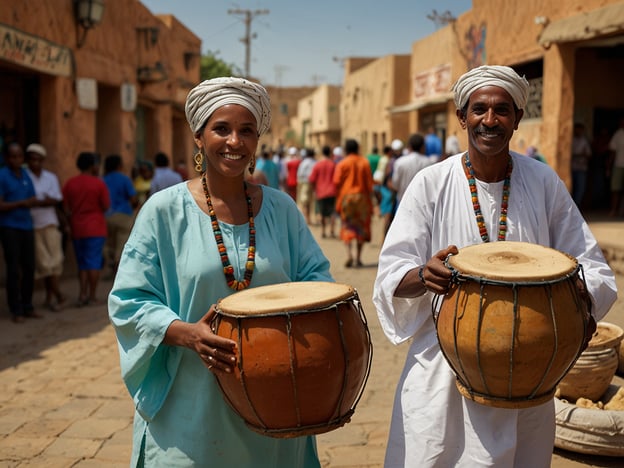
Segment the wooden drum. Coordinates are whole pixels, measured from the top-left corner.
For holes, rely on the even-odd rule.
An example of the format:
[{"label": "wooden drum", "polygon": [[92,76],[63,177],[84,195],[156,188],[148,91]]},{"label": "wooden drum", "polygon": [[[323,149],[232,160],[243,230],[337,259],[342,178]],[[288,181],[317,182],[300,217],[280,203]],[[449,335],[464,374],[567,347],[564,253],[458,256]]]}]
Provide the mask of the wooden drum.
[{"label": "wooden drum", "polygon": [[369,374],[372,360],[372,343],[364,314],[356,291],[348,285],[326,282],[293,282],[254,288],[238,292],[218,302],[216,315],[212,325],[216,334],[236,341],[238,345],[237,366],[232,374],[219,373],[217,380],[225,398],[251,429],[261,434],[278,438],[286,438],[327,432],[342,426],[349,421],[361,396]]},{"label": "wooden drum", "polygon": [[443,353],[457,377],[457,386],[462,395],[484,405],[507,408],[521,408],[539,405],[553,398],[557,385],[574,364],[582,351],[588,320],[587,305],[580,295],[576,283],[582,270],[576,259],[562,252],[543,246],[521,242],[502,241],[475,245],[460,249],[459,254],[447,258],[447,265],[454,272],[449,291],[443,299],[438,313],[434,310],[438,338]]}]

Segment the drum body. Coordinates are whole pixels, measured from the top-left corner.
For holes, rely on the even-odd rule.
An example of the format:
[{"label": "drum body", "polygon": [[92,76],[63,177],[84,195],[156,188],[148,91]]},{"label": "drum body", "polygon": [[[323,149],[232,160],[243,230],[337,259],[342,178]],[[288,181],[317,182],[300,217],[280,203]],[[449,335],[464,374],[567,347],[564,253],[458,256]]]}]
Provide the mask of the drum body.
[{"label": "drum body", "polygon": [[435,322],[441,349],[457,377],[457,387],[464,396],[484,405],[508,408],[521,408],[539,405],[553,398],[558,383],[572,367],[582,351],[588,320],[587,305],[581,297],[576,286],[580,269],[576,259],[556,250],[528,243],[504,241],[474,245],[461,249],[457,255],[449,257],[447,264],[455,273],[448,293],[443,299]]},{"label": "drum body", "polygon": [[370,371],[372,359],[372,345],[365,317],[355,290],[347,285],[325,282],[293,282],[249,289],[239,292],[220,301],[217,305],[217,313],[212,325],[216,334],[236,341],[238,346],[237,366],[232,374],[215,374],[225,398],[251,429],[264,435],[281,438],[323,433],[340,427],[349,421],[360,398]]}]

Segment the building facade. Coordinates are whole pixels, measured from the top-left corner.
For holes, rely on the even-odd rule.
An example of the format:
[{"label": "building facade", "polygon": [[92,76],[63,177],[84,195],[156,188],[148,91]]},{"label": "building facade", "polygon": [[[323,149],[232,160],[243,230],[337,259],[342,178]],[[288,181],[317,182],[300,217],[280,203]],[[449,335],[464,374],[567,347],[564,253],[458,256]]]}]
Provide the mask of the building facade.
[{"label": "building facade", "polygon": [[302,144],[301,135],[298,128],[293,127],[293,118],[296,118],[299,101],[315,91],[316,87],[285,87],[265,86],[270,98],[272,115],[270,131],[261,137],[260,145],[265,145],[273,151],[276,152],[291,146],[299,146]]},{"label": "building facade", "polygon": [[409,119],[407,113],[392,113],[389,109],[409,102],[410,55],[390,55],[376,59],[354,59],[359,66],[354,66],[348,58],[346,62],[340,111],[342,139],[353,138],[359,142],[362,154],[368,154],[373,147],[381,148],[396,138],[406,139],[409,133]]},{"label": "building facade", "polygon": [[184,115],[184,103],[188,92],[199,80],[201,40],[172,16],[155,16],[137,0],[122,0],[90,1],[96,9],[103,6],[101,19],[79,19],[78,3],[71,0],[5,0],[0,11],[0,103],[0,125],[2,152],[10,141],[16,141],[24,147],[33,142],[39,142],[48,149],[47,167],[57,173],[62,182],[76,173],[75,159],[81,151],[95,151],[104,156],[113,153],[122,155],[127,173],[137,160],[151,160],[157,151],[168,153],[172,162],[182,159],[190,163],[195,145]]},{"label": "building facade", "polygon": [[291,126],[297,130],[299,146],[314,148],[318,154],[324,145],[335,146],[341,145],[340,97],[340,87],[328,85],[321,85],[310,94],[299,100],[297,106],[297,115],[292,120]]},{"label": "building facade", "polygon": [[[564,9],[559,3],[546,0],[528,0],[521,2],[506,2],[502,9],[498,0],[473,0],[473,8],[433,34],[413,44],[409,86],[410,90],[409,104],[392,107],[392,114],[409,114],[409,132],[424,132],[431,124],[442,138],[455,132],[460,139],[462,149],[467,147],[466,137],[459,127],[450,89],[459,76],[471,68],[484,64],[510,65],[530,82],[529,102],[519,128],[511,141],[511,149],[523,153],[530,146],[535,146],[566,183],[570,186],[570,152],[574,122],[583,123],[591,141],[603,132],[612,133],[616,128],[619,116],[624,115],[624,96],[618,81],[624,71],[624,3],[620,0],[568,0]],[[605,174],[605,161],[595,158],[590,169],[593,173],[586,205],[605,204],[604,195],[608,184]]]}]

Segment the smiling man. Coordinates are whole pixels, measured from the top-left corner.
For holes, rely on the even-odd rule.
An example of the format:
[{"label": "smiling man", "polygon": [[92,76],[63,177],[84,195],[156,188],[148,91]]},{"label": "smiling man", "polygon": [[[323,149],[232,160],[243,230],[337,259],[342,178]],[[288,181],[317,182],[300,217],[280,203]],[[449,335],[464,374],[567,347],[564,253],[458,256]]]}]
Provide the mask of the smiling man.
[{"label": "smiling man", "polygon": [[[395,344],[412,339],[407,359],[397,389],[384,466],[453,467],[550,467],[555,432],[554,401],[520,409],[498,408],[477,403],[461,395],[455,385],[455,376],[441,352],[431,311],[434,296],[448,292],[452,272],[443,264],[447,256],[468,245],[505,240],[528,242],[558,249],[576,258],[583,267],[594,320],[598,320],[606,314],[616,298],[615,280],[592,234],[558,175],[544,163],[509,151],[509,142],[523,115],[529,88],[528,81],[506,66],[481,66],[462,75],[453,88],[458,120],[468,136],[468,150],[418,172],[404,194],[381,251],[373,298],[384,333]],[[588,318],[589,333],[595,322]]]}]

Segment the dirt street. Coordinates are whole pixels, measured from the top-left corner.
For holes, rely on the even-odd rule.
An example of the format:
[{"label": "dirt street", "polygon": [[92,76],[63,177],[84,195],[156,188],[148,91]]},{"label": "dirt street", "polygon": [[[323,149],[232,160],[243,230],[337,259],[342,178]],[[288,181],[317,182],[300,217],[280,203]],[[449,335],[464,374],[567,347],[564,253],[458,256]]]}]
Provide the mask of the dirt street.
[{"label": "dirt street", "polygon": [[[120,378],[116,341],[104,306],[77,308],[69,307],[58,313],[43,311],[44,319],[30,319],[24,324],[12,324],[5,309],[5,299],[3,291],[0,295],[0,429],[0,467],[81,467],[127,467],[131,450],[132,402]],[[380,328],[371,298],[381,240],[381,224],[376,220],[373,242],[365,247],[362,268],[348,269],[343,266],[346,255],[343,245],[336,239],[321,239],[318,225],[312,228],[326,254],[332,261],[332,273],[337,281],[353,285],[357,289],[365,311],[374,346],[374,359],[368,384],[351,422],[340,429],[318,436],[319,454],[324,467],[382,467],[395,387],[402,368],[407,345],[393,346],[385,338]],[[621,460],[604,457],[590,457],[556,450],[553,456],[552,468],[560,468],[621,466]],[[605,223],[596,223],[599,241],[606,239],[622,246],[622,223]],[[624,301],[620,298],[605,320],[624,326]],[[76,280],[67,276],[63,282],[63,290],[73,300],[77,295]],[[102,298],[111,286],[110,281],[101,284]],[[619,291],[624,291],[623,271],[618,276]],[[42,290],[37,290],[35,304],[42,304]],[[616,255],[623,259],[624,246]]]}]

